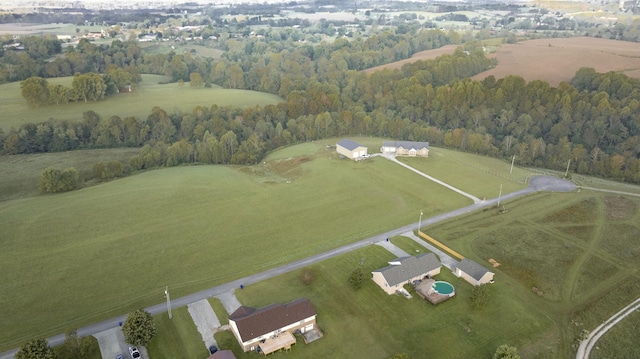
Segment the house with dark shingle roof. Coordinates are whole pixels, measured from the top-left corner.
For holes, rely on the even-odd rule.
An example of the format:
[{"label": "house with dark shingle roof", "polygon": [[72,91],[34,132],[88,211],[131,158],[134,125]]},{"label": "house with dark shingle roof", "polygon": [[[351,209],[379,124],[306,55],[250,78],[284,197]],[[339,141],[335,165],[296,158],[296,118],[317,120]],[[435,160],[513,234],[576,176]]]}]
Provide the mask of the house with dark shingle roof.
[{"label": "house with dark shingle roof", "polygon": [[429,143],[427,142],[396,141],[384,141],[382,146],[380,150],[383,154],[388,154],[396,156],[409,156],[413,157],[417,156],[424,157],[429,157]]},{"label": "house with dark shingle roof", "polygon": [[476,286],[488,283],[493,282],[494,273],[490,271],[476,262],[465,257],[462,261],[457,264],[454,274],[459,277],[464,279],[473,285]]},{"label": "house with dark shingle roof", "polygon": [[440,273],[441,264],[437,257],[432,253],[425,253],[415,256],[402,257],[390,262],[390,265],[372,272],[372,280],[377,284],[388,294],[393,294],[402,289],[404,285],[419,280],[426,278],[430,278]]},{"label": "house with dark shingle roof", "polygon": [[347,139],[341,139],[336,145],[336,149],[337,153],[350,159],[357,160],[365,158],[367,154],[367,147],[361,145],[354,141]]},{"label": "house with dark shingle roof", "polygon": [[[261,308],[256,308],[241,306],[229,316],[229,325],[234,335],[245,352],[255,350],[262,344],[266,347],[268,344],[272,349],[274,343],[282,343],[282,347],[289,346],[296,341],[292,334],[298,330],[303,333],[316,329],[316,312],[309,299],[299,299],[286,304],[274,304]],[[277,350],[281,348],[273,348]]]}]

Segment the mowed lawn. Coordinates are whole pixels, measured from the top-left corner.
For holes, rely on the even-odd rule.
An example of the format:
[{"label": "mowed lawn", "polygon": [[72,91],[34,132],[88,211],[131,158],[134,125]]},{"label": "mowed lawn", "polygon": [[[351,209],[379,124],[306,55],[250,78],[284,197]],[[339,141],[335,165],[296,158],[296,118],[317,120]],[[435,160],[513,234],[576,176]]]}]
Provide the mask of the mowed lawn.
[{"label": "mowed lawn", "polygon": [[[300,337],[290,352],[275,353],[272,358],[316,358],[325,357],[348,358],[388,358],[397,353],[406,352],[410,358],[490,358],[499,344],[508,343],[519,346],[554,324],[527,301],[514,296],[510,287],[513,283],[498,282],[490,288],[491,300],[487,305],[477,309],[472,307],[470,298],[473,287],[444,268],[437,279],[449,281],[456,288],[456,297],[435,306],[417,296],[409,300],[402,296],[388,295],[371,280],[370,271],[386,266],[395,256],[379,246],[373,245],[320,263],[307,268],[314,273],[315,278],[310,285],[305,285],[300,278],[301,270],[290,273],[237,290],[236,295],[243,305],[260,307],[275,303],[284,303],[303,297],[310,299],[318,314],[317,321],[324,334],[323,338],[307,346]],[[226,332],[215,336],[240,358],[254,358],[256,353],[244,354],[230,333]],[[366,280],[362,289],[354,290],[347,284],[349,273],[359,266],[366,274]]]},{"label": "mowed lawn", "polygon": [[320,144],[304,144],[300,151],[306,155],[295,157],[295,147],[286,149],[291,157],[280,158],[277,154],[255,167],[205,166],[178,167],[153,171],[68,193],[0,202],[0,221],[5,229],[1,238],[0,271],[3,275],[3,290],[0,295],[3,317],[0,323],[0,350],[14,347],[31,337],[53,334],[125,313],[132,309],[155,304],[163,300],[163,288],[167,285],[172,288],[172,296],[177,297],[333,248],[416,221],[416,214],[421,208],[427,217],[468,205],[471,201],[381,158],[358,162],[337,159],[337,155]]},{"label": "mowed lawn", "polygon": [[[231,89],[224,89],[217,86],[210,88],[191,88],[187,82],[182,87],[175,83],[163,83],[168,80],[163,76],[157,75],[142,75],[143,80],[133,92],[117,94],[96,102],[82,102],[47,106],[36,108],[29,108],[22,96],[19,82],[0,85],[0,105],[3,110],[3,115],[0,120],[0,128],[6,132],[12,128],[18,129],[22,124],[45,121],[50,118],[61,120],[80,120],[84,112],[91,110],[106,118],[116,115],[121,117],[134,116],[144,119],[150,114],[153,107],[158,106],[169,112],[177,110],[189,113],[197,106],[209,107],[215,104],[219,106],[250,107],[258,105],[276,104],[283,101],[279,96],[255,91]],[[70,87],[73,77],[46,79],[51,84],[61,84]]]},{"label": "mowed lawn", "polygon": [[497,198],[500,193],[500,187],[502,184],[502,194],[518,191],[527,187],[527,178],[537,173],[515,166],[511,172],[511,163],[496,158],[461,152],[430,146],[429,158],[403,157],[397,157],[397,159],[425,173],[479,198]]}]

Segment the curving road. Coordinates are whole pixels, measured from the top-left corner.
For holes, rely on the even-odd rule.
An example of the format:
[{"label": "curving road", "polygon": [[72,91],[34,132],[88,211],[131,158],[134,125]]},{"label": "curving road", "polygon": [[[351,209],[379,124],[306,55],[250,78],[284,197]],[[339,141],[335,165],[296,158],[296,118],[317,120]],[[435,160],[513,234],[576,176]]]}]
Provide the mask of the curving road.
[{"label": "curving road", "polygon": [[587,337],[586,339],[581,342],[576,355],[576,359],[588,359],[591,351],[601,336],[605,334],[610,329],[628,315],[632,313],[636,310],[640,310],[640,299],[638,299],[633,302],[622,309],[593,330]]},{"label": "curving road", "polygon": [[[183,297],[172,300],[172,308],[184,306],[206,298],[218,296],[244,286],[265,280],[354,250],[385,240],[391,237],[416,230],[418,226],[417,222],[383,233],[322,253],[239,279]],[[529,186],[525,189],[501,196],[502,201],[541,191],[564,192],[574,191],[576,187],[573,183],[558,178],[545,176],[535,176],[530,179]],[[456,217],[476,210],[497,204],[498,198],[480,201],[465,207],[433,217],[422,220],[422,226],[430,225]],[[82,337],[94,334],[118,327],[119,323],[126,319],[126,314],[87,326],[78,329],[77,334]],[[52,347],[63,344],[65,339],[64,333],[46,339]],[[153,315],[167,311],[166,303],[162,303],[145,309]],[[13,359],[17,348],[0,354],[0,359]]]}]

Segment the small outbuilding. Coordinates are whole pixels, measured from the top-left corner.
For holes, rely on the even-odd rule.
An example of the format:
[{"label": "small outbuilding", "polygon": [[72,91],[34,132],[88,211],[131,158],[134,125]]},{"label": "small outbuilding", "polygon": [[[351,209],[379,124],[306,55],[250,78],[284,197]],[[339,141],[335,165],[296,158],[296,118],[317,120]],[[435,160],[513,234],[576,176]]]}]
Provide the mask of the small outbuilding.
[{"label": "small outbuilding", "polygon": [[476,262],[470,259],[464,258],[458,264],[455,270],[455,275],[464,279],[468,282],[475,286],[477,286],[488,283],[493,282],[494,273],[490,271]]},{"label": "small outbuilding", "polygon": [[372,280],[382,288],[386,293],[390,295],[402,290],[404,285],[426,278],[430,278],[440,273],[441,264],[437,257],[432,253],[425,253],[415,256],[402,257],[390,262],[388,266],[372,272]]},{"label": "small outbuilding", "polygon": [[337,153],[350,159],[357,160],[365,158],[367,155],[367,147],[361,145],[354,141],[347,139],[341,139],[336,145],[336,149]]},{"label": "small outbuilding", "polygon": [[381,150],[382,153],[397,156],[423,157],[427,158],[429,155],[429,143],[427,142],[396,141],[384,141]]}]

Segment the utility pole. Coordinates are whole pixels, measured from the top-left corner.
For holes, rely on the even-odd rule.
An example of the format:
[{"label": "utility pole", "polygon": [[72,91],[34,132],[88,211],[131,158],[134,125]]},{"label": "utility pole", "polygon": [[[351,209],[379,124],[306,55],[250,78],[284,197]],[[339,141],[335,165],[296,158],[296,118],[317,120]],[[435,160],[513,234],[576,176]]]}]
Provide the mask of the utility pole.
[{"label": "utility pole", "polygon": [[497,205],[499,210],[499,208],[501,199],[502,185],[501,183],[500,188],[498,201]]},{"label": "utility pole", "polygon": [[568,172],[570,164],[570,160],[571,161],[569,158],[568,162],[564,177],[566,178],[568,176]]},{"label": "utility pole", "polygon": [[165,294],[167,301],[167,308],[169,319],[172,319],[171,305],[170,300],[170,296],[168,290],[168,286],[166,286],[165,293]]},{"label": "utility pole", "polygon": [[510,174],[512,174],[513,167],[514,165],[515,155],[513,155],[512,161],[510,169]]},{"label": "utility pole", "polygon": [[419,234],[421,227],[421,219],[423,215],[423,211],[421,209],[420,214],[419,223],[418,232]]}]

